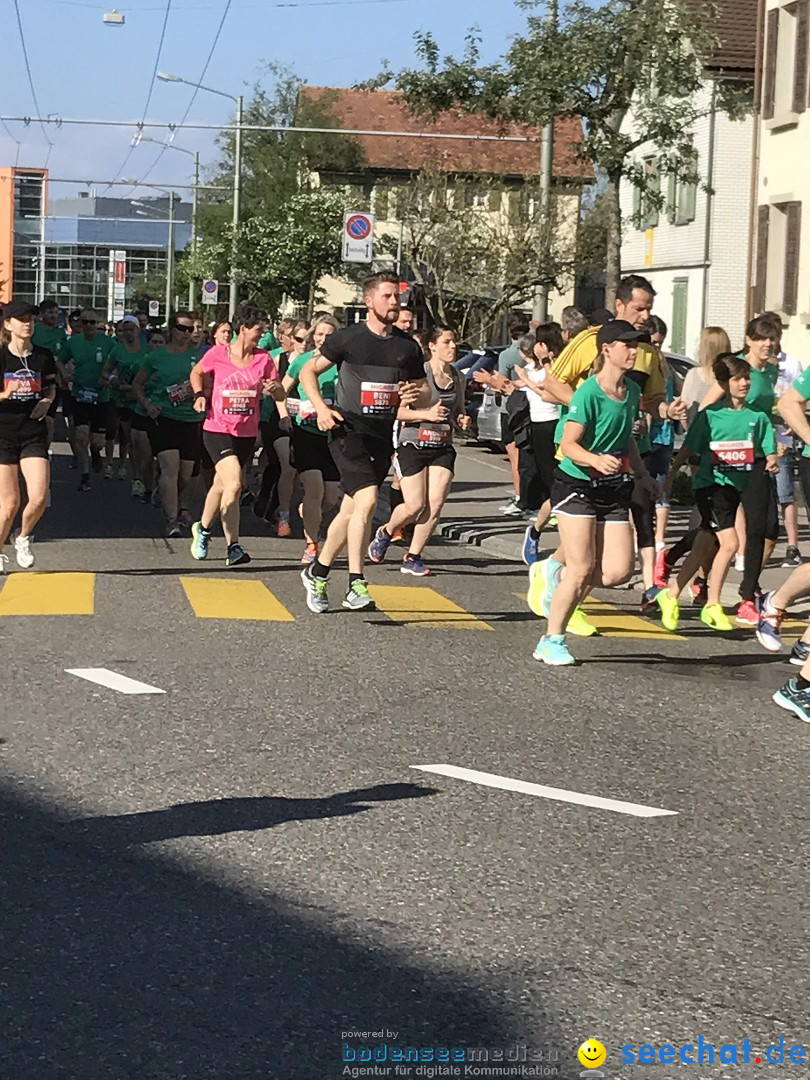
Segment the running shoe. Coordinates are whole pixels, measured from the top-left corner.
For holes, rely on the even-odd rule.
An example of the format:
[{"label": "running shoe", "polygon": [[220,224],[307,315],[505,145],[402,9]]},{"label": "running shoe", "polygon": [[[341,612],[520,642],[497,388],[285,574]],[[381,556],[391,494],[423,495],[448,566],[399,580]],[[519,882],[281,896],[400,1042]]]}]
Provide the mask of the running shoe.
[{"label": "running shoe", "polygon": [[200,521],[193,523],[191,527],[191,542],[190,549],[192,557],[198,560],[203,560],[208,557],[211,532],[203,528]]},{"label": "running shoe", "polygon": [[422,577],[430,575],[432,573],[429,568],[419,556],[406,557],[403,561],[400,567],[401,574],[409,574],[413,576]]},{"label": "running shoe", "polygon": [[146,488],[142,481],[136,479],[132,482],[131,489],[131,496],[134,498],[143,498],[146,494]]},{"label": "running shoe", "polygon": [[327,579],[314,577],[311,572],[311,567],[307,567],[301,571],[301,580],[305,588],[307,595],[306,599],[309,610],[316,614],[329,612],[329,605],[327,593],[328,583]]},{"label": "running shoe", "polygon": [[740,626],[757,627],[759,622],[759,614],[753,601],[742,601],[738,607],[735,618],[735,622]]},{"label": "running shoe", "polygon": [[526,530],[522,548],[522,557],[524,562],[527,566],[531,566],[539,560],[540,543],[540,534],[533,535],[536,531],[534,525],[529,525]]},{"label": "running shoe", "polygon": [[700,611],[700,620],[706,625],[712,629],[725,632],[734,630],[734,624],[731,622],[720,604],[714,603],[712,604],[705,604]]},{"label": "running shoe", "polygon": [[547,563],[545,575],[545,588],[542,595],[541,605],[546,618],[549,614],[554,593],[560,582],[563,568],[563,565],[549,558]]},{"label": "running shoe", "polygon": [[662,590],[656,595],[656,600],[661,612],[661,621],[664,628],[671,632],[677,631],[679,624],[679,602],[678,598],[671,597],[667,590]]},{"label": "running shoe", "polygon": [[405,535],[403,529],[395,529],[391,534],[390,539],[390,543],[401,544],[405,542]]},{"label": "running shoe", "polygon": [[103,469],[104,479],[107,480],[112,480],[114,477],[114,470],[112,465],[106,464]]},{"label": "running shoe", "polygon": [[789,679],[787,683],[773,695],[774,702],[782,708],[794,712],[803,722],[810,723],[810,688],[801,689],[798,684],[798,679],[794,677]]},{"label": "running shoe", "polygon": [[121,481],[127,481],[129,473],[126,465],[120,465],[118,472],[118,479]]},{"label": "running shoe", "polygon": [[794,644],[788,661],[793,665],[802,667],[810,658],[810,644],[809,644],[800,639]]},{"label": "running shoe", "polygon": [[781,637],[781,625],[785,612],[774,607],[770,599],[774,593],[770,592],[756,598],[755,605],[758,615],[758,621],[756,631],[756,637],[761,646],[768,651],[775,653],[781,651],[782,644]]},{"label": "running shoe", "polygon": [[647,614],[651,608],[656,607],[656,597],[661,586],[654,585],[643,592],[640,604],[640,610],[642,614]]},{"label": "running shoe", "polygon": [[547,617],[547,612],[541,604],[546,587],[546,574],[548,558],[531,564],[529,568],[529,587],[527,595],[527,603],[531,611],[539,618]]},{"label": "running shoe", "polygon": [[384,528],[380,527],[376,532],[368,548],[367,554],[370,561],[376,564],[382,563],[391,540],[390,536]]},{"label": "running shoe", "polygon": [[558,520],[556,515],[552,515],[549,519],[547,524],[549,528],[555,529],[558,525]]},{"label": "running shoe", "polygon": [[585,615],[580,606],[574,609],[566,627],[566,633],[570,633],[579,637],[590,637],[598,634],[598,629]]},{"label": "running shoe", "polygon": [[301,558],[301,562],[308,565],[315,561],[318,556],[318,544],[311,542],[306,545],[305,551]]},{"label": "running shoe", "polygon": [[81,492],[91,491],[90,478],[89,474],[82,474],[77,490]]},{"label": "running shoe", "polygon": [[784,568],[798,566],[802,564],[802,558],[799,549],[793,545],[789,545],[786,550],[785,557],[781,565]]},{"label": "running shoe", "polygon": [[35,564],[35,558],[31,548],[33,537],[29,536],[23,536],[16,534],[12,541],[18,566],[24,569],[29,569]]},{"label": "running shoe", "polygon": [[167,520],[166,525],[166,534],[167,538],[177,538],[182,537],[183,534],[181,525],[177,518],[172,520]]},{"label": "running shoe", "polygon": [[362,579],[355,579],[347,591],[342,602],[342,607],[352,610],[374,609],[374,602],[370,594],[367,583]]},{"label": "running shoe", "polygon": [[533,658],[550,666],[570,666],[576,663],[575,659],[568,649],[563,635],[556,636],[544,635],[539,640],[533,652]]},{"label": "running shoe", "polygon": [[277,536],[281,538],[286,538],[291,536],[292,531],[289,518],[289,513],[277,509],[274,518],[274,522]]},{"label": "running shoe", "polygon": [[745,568],[745,559],[743,553],[735,555],[733,567],[736,572],[743,573]]},{"label": "running shoe", "polygon": [[697,575],[690,584],[690,589],[692,596],[692,601],[693,605],[702,607],[707,605],[708,599],[708,583],[706,578]]},{"label": "running shoe", "polygon": [[522,517],[524,511],[515,503],[511,501],[498,508],[498,512],[504,516],[517,517]]},{"label": "running shoe", "polygon": [[232,567],[249,563],[252,559],[239,542],[234,542],[228,546],[225,562],[226,567]]},{"label": "running shoe", "polygon": [[671,569],[667,562],[667,558],[669,551],[668,547],[663,547],[657,552],[654,567],[654,583],[657,587],[662,589],[668,586]]}]

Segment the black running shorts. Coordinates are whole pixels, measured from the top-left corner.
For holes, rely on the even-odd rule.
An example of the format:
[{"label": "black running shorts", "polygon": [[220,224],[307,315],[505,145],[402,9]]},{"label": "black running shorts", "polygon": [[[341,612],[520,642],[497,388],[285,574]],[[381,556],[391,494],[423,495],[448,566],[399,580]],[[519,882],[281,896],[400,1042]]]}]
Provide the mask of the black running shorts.
[{"label": "black running shorts", "polygon": [[625,523],[629,521],[629,510],[633,489],[633,483],[627,482],[594,486],[584,481],[578,482],[558,468],[555,472],[551,495],[552,515],[562,516],[592,518],[601,523]]},{"label": "black running shorts", "polygon": [[338,471],[343,487],[349,496],[366,487],[380,487],[389,473],[393,451],[392,439],[382,439],[362,432],[347,430],[346,425],[340,425],[329,432],[329,448]]},{"label": "black running shorts", "polygon": [[298,472],[316,471],[321,472],[324,482],[338,482],[341,477],[330,450],[330,445],[326,434],[318,434],[293,422],[291,433],[291,452],[290,459],[292,467]]},{"label": "black running shorts", "polygon": [[256,438],[235,436],[227,433],[213,432],[203,430],[202,436],[203,444],[202,464],[204,468],[215,468],[217,462],[229,456],[234,456],[238,459],[240,467],[244,468],[252,460],[256,445]]},{"label": "black running shorts", "polygon": [[452,445],[425,447],[412,443],[404,443],[397,448],[394,463],[395,470],[400,477],[409,477],[417,475],[429,467],[443,467],[454,473],[456,450]]},{"label": "black running shorts", "polygon": [[740,503],[740,493],[734,486],[722,484],[715,484],[695,489],[695,501],[701,516],[701,524],[704,529],[713,533],[735,527],[737,510]]},{"label": "black running shorts", "polygon": [[156,457],[160,453],[178,450],[181,460],[199,462],[202,453],[201,422],[187,421],[181,421],[160,415],[157,419],[154,426],[149,432],[153,453]]}]

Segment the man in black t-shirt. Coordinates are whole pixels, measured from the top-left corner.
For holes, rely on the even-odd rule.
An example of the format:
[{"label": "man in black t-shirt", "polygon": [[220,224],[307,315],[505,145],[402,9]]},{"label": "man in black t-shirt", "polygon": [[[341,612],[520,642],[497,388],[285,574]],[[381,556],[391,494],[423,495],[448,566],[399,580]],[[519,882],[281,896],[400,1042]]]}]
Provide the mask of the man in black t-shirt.
[{"label": "man in black t-shirt", "polygon": [[[345,608],[360,610],[374,606],[362,571],[380,486],[388,473],[393,452],[393,429],[400,405],[419,405],[430,396],[424,371],[424,355],[416,342],[394,326],[399,314],[399,282],[396,274],[378,273],[365,280],[363,291],[368,321],[344,328],[327,337],[320,350],[301,370],[299,383],[316,409],[319,429],[329,432],[330,451],[339,471],[345,494],[339,513],[332,522],[317,560],[302,572],[309,609],[315,613],[328,612],[327,577],[334,560],[346,546],[349,565],[349,587],[342,603]],[[318,377],[332,366],[339,368],[335,403],[325,401],[320,391]]]}]

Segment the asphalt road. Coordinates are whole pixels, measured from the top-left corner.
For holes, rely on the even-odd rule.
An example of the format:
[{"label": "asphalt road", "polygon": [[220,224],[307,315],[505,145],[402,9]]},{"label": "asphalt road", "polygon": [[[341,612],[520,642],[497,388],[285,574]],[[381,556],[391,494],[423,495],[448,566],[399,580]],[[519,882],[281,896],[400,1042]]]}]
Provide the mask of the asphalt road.
[{"label": "asphalt road", "polygon": [[[61,458],[55,472],[54,504],[37,538],[38,576],[9,574],[0,601],[17,578],[32,579],[22,605],[79,589],[92,615],[0,615],[4,668],[1,723],[3,834],[0,1068],[10,1080],[260,1080],[333,1080],[365,1065],[359,1048],[387,1043],[389,1056],[374,1075],[430,1075],[390,1062],[391,1047],[489,1049],[480,1077],[508,1076],[491,1051],[540,1052],[547,1075],[578,1077],[577,1045],[592,1035],[608,1047],[605,1077],[642,1075],[647,1066],[621,1064],[621,1045],[750,1042],[758,1053],[777,1040],[807,1044],[807,728],[769,700],[792,668],[763,654],[749,633],[721,639],[691,619],[678,639],[639,628],[627,592],[600,597],[607,634],[575,645],[581,666],[550,671],[530,658],[542,626],[524,606],[525,569],[462,545],[438,544],[429,551],[436,575],[422,582],[397,574],[396,557],[369,572],[371,584],[420,592],[382,593],[387,610],[310,615],[298,577],[300,541],[279,541],[247,514],[250,567],[224,571],[221,538],[210,563],[194,564],[184,543],[161,538],[159,512],[130,501],[124,483],[98,481],[82,497]],[[416,770],[438,763],[675,813],[642,817]],[[65,672],[100,666],[167,691],[162,695],[126,696]],[[702,1076],[739,1075],[718,1063],[684,1070]],[[199,617],[207,604],[231,606],[231,617]],[[262,618],[235,618],[243,598]],[[332,591],[337,601],[346,576],[338,569]]]}]

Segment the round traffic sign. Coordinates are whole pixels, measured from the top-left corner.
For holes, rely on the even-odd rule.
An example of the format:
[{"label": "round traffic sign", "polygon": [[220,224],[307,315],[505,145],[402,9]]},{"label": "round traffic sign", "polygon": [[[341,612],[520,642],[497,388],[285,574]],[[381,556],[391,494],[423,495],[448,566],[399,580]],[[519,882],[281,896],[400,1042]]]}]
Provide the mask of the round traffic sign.
[{"label": "round traffic sign", "polygon": [[218,281],[208,279],[204,281],[202,287],[204,292],[208,294],[215,294],[218,289]]},{"label": "round traffic sign", "polygon": [[354,214],[347,219],[345,228],[348,236],[355,240],[365,240],[370,234],[372,230],[371,220],[363,214]]}]

